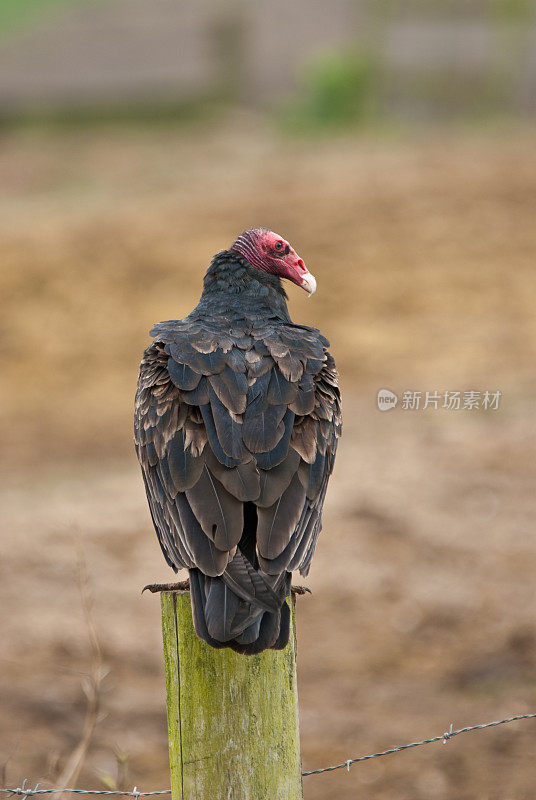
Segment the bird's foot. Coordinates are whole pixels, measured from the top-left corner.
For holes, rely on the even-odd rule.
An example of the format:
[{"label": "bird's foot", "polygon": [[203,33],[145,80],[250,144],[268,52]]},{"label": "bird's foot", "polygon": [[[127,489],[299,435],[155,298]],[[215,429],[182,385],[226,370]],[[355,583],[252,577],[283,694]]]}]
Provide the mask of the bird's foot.
[{"label": "bird's foot", "polygon": [[142,590],[142,593],[148,590],[152,593],[164,592],[171,591],[182,591],[189,590],[190,586],[189,578],[185,580],[173,583],[158,583],[146,585]]},{"label": "bird's foot", "polygon": [[309,587],[304,586],[300,585],[293,585],[291,588],[292,593],[295,594],[299,595],[303,595],[306,593],[312,593]]}]

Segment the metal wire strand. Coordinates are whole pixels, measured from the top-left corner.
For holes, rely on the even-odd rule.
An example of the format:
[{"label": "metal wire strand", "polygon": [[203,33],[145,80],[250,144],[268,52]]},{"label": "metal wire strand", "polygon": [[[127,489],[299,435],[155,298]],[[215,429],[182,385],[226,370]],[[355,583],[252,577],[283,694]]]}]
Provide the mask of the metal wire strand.
[{"label": "metal wire strand", "polygon": [[171,789],[144,792],[138,791],[136,786],[133,791],[109,790],[86,789],[66,788],[50,788],[44,789],[38,788],[39,784],[33,789],[26,787],[26,779],[21,787],[15,788],[4,788],[0,789],[0,793],[7,793],[9,796],[18,795],[24,798],[43,794],[66,793],[89,795],[111,795],[136,798],[160,795],[167,795],[171,794]]},{"label": "metal wire strand", "polygon": [[[357,763],[403,751],[413,748],[441,741],[444,745],[449,739],[464,733],[498,726],[516,721],[536,718],[536,713],[512,716],[501,720],[466,727],[454,730],[451,723],[449,730],[440,735],[395,747],[368,755],[348,759],[338,764],[313,770],[302,772],[302,776],[314,775],[345,768],[350,772],[350,766]],[[171,795],[171,789],[144,792],[140,792],[135,785],[133,791],[87,789],[51,788],[41,789],[37,783],[34,789],[28,788],[26,778],[20,787],[14,788],[0,788],[0,793],[6,794],[10,797],[16,795],[25,799],[32,796],[59,793],[67,793],[87,795],[102,795],[139,798],[161,795]]]},{"label": "metal wire strand", "polygon": [[314,775],[345,768],[349,771],[352,764],[388,755],[421,746],[441,741],[445,744],[450,739],[458,735],[472,731],[498,726],[520,720],[536,718],[536,714],[525,714],[514,716],[500,720],[466,727],[454,730],[451,723],[449,731],[440,735],[430,738],[395,747],[368,755],[352,758],[338,764],[331,766],[303,772],[302,776]]}]

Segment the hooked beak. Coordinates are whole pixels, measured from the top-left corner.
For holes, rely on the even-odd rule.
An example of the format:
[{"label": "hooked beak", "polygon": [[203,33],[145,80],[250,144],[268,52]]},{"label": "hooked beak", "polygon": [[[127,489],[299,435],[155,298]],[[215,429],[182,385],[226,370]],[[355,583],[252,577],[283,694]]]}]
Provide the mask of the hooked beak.
[{"label": "hooked beak", "polygon": [[316,290],[316,279],[308,270],[303,261],[291,247],[290,250],[290,257],[287,263],[290,269],[285,276],[289,278],[294,283],[302,288],[307,292],[310,298]]},{"label": "hooked beak", "polygon": [[311,273],[307,271],[303,277],[300,286],[306,291],[310,297],[315,293],[317,286],[315,277]]}]

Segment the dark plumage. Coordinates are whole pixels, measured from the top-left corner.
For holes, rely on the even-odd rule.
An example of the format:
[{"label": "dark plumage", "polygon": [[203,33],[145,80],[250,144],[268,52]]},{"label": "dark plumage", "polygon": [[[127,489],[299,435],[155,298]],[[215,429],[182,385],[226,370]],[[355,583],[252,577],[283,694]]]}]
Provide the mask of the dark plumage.
[{"label": "dark plumage", "polygon": [[189,569],[193,617],[197,634],[214,647],[226,646],[246,655],[287,645],[289,631],[289,609],[284,599],[290,594],[292,569],[307,575],[321,525],[321,511],[342,425],[335,363],[327,348],[329,343],[315,328],[291,323],[280,277],[286,277],[312,293],[317,284],[288,242],[266,229],[255,229],[240,236],[231,249],[217,253],[206,275],[201,301],[187,318],[158,323],[151,332],[154,341],[144,353],[139,376],[135,410],[135,441],[153,521],[166,561],[174,570]]}]

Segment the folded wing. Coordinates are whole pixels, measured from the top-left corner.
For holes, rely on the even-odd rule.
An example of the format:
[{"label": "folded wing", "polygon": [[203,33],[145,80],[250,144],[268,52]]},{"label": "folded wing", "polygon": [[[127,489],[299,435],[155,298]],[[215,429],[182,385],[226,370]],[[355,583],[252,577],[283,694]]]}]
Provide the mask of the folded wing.
[{"label": "folded wing", "polygon": [[232,646],[242,652],[256,652],[255,648],[283,644],[286,613],[280,611],[290,588],[290,571],[308,572],[320,528],[322,506],[340,432],[340,408],[336,369],[325,340],[315,329],[289,324],[247,326],[239,321],[222,331],[188,319],[159,324],[154,330],[155,342],[146,350],[140,370],[135,415],[135,440],[155,529],[166,560],[176,570],[184,567],[190,569],[197,631],[212,644]]}]

